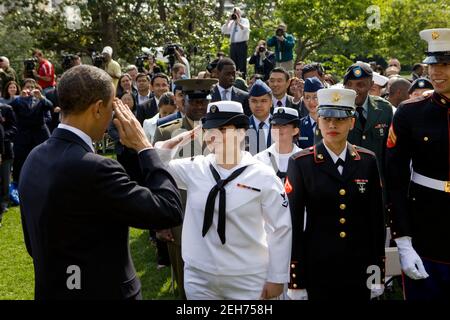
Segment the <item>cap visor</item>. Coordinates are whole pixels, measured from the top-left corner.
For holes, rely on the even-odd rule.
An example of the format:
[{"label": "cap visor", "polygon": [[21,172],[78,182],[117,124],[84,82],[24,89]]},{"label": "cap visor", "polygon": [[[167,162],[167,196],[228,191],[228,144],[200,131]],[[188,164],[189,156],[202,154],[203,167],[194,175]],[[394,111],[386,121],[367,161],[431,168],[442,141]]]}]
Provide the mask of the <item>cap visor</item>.
[{"label": "cap visor", "polygon": [[270,122],[273,126],[273,124],[278,125],[283,125],[291,123],[299,125],[300,124],[300,120],[298,119],[289,119],[273,118]]},{"label": "cap visor", "polygon": [[422,63],[427,64],[434,64],[445,63],[449,63],[450,61],[450,55],[433,55],[425,58]]},{"label": "cap visor", "polygon": [[325,118],[346,118],[351,117],[355,114],[351,111],[348,111],[336,109],[331,109],[328,108],[324,109],[319,109],[318,112],[318,116]]},{"label": "cap visor", "polygon": [[249,123],[249,121],[248,117],[244,114],[240,114],[229,118],[225,118],[207,119],[206,117],[202,119],[202,127],[206,129],[220,128],[221,127],[228,125],[234,125],[237,127],[248,127]]}]

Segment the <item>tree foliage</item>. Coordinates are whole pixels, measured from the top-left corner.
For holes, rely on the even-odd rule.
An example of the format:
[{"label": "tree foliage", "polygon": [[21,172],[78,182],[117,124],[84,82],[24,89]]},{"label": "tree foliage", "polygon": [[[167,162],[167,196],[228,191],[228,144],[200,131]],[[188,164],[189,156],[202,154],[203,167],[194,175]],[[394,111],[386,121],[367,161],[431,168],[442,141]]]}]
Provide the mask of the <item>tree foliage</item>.
[{"label": "tree foliage", "polygon": [[[221,34],[220,27],[226,20],[229,13],[225,11],[225,0],[52,0],[60,5],[48,10],[48,0],[0,0],[5,9],[0,19],[0,34],[3,40],[0,44],[0,51],[16,63],[29,56],[31,48],[36,46],[44,50],[49,57],[59,60],[61,52],[83,52],[89,55],[93,51],[100,51],[105,44],[113,47],[115,56],[132,63],[136,55],[140,54],[142,46],[155,49],[171,42],[181,44],[186,50],[195,72],[205,67],[208,54],[212,56],[220,49],[228,53],[229,40]],[[450,2],[446,0],[431,0],[426,2],[416,0],[234,0],[233,4],[242,8],[246,17],[250,20],[251,30],[249,45],[249,56],[253,51],[257,41],[272,36],[278,23],[285,22],[288,26],[288,32],[293,33],[297,40],[295,51],[297,60],[323,61],[330,71],[339,75],[350,61],[395,56],[405,65],[410,65],[421,60],[427,44],[419,38],[418,34],[421,29],[440,27],[450,27]],[[77,14],[67,8],[79,9],[80,20],[71,21],[71,15]]]}]

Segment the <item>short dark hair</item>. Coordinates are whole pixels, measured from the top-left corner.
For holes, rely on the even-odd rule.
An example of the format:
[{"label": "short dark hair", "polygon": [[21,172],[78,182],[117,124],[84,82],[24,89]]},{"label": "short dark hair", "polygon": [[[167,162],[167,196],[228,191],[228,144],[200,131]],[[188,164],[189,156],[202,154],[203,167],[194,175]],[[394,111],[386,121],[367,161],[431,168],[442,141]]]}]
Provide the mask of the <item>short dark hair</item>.
[{"label": "short dark hair", "polygon": [[217,69],[219,72],[223,70],[224,66],[229,65],[236,66],[234,61],[232,59],[228,58],[223,58],[219,60],[217,64]]},{"label": "short dark hair", "polygon": [[163,94],[162,94],[159,100],[158,107],[159,108],[163,105],[171,105],[176,107],[176,106],[174,98],[174,94],[171,92],[167,92]]},{"label": "short dark hair", "polygon": [[105,102],[109,102],[112,96],[114,89],[111,77],[103,70],[93,66],[87,65],[79,65],[67,70],[62,76],[57,87],[57,93],[61,110],[63,114],[74,114],[83,112],[88,109],[90,105],[100,100]]},{"label": "short dark hair", "polygon": [[148,80],[150,80],[148,75],[144,73],[138,73],[136,77],[136,82],[137,82],[139,78],[144,77]]},{"label": "short dark hair", "polygon": [[166,74],[162,73],[157,73],[155,74],[154,74],[151,80],[151,85],[153,85],[155,80],[155,79],[160,78],[162,78],[166,80],[169,85],[170,81],[169,78]]},{"label": "short dark hair", "polygon": [[418,70],[418,69],[422,67],[422,64],[418,63],[414,64],[414,65],[412,69],[413,72],[414,70],[414,72]]},{"label": "short dark hair", "polygon": [[311,64],[306,64],[302,69],[302,77],[304,80],[304,75],[307,73],[311,72],[316,71],[318,72],[319,76],[323,76],[324,72],[324,70],[321,64],[319,63],[309,63]]},{"label": "short dark hair", "polygon": [[277,67],[273,69],[272,70],[270,73],[271,76],[273,72],[274,73],[283,73],[285,76],[286,81],[289,81],[290,77],[290,75],[288,71],[287,71],[282,67]]}]

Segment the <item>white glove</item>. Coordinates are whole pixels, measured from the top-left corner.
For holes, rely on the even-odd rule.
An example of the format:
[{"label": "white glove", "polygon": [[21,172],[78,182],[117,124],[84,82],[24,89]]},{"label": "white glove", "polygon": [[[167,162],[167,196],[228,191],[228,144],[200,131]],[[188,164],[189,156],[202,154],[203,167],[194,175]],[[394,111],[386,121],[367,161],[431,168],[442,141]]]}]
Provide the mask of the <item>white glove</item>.
[{"label": "white glove", "polygon": [[404,273],[410,278],[414,280],[425,279],[429,276],[424,267],[422,260],[412,246],[411,237],[406,236],[395,239],[398,249],[400,260],[401,267]]},{"label": "white glove", "polygon": [[288,289],[287,294],[288,297],[292,300],[308,300],[308,296],[307,291],[306,289]]},{"label": "white glove", "polygon": [[384,293],[384,285],[382,284],[378,284],[380,285],[372,285],[371,290],[371,295],[370,299],[373,299],[380,296]]}]

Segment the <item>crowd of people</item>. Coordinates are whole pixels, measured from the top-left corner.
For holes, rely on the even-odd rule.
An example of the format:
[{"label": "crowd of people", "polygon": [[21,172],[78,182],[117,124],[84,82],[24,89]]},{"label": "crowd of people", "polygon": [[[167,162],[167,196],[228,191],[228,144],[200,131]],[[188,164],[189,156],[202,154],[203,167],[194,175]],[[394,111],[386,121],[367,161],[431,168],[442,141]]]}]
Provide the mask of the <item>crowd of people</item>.
[{"label": "crowd of people", "polygon": [[[406,299],[449,299],[450,257],[446,251],[450,184],[449,178],[450,29],[423,30],[419,36],[428,42],[428,58],[414,66],[410,79],[400,75],[401,63],[391,57],[386,69],[375,63],[358,61],[347,67],[340,84],[317,62],[294,62],[293,48],[296,40],[281,23],[272,38],[260,40],[251,57],[246,56],[250,24],[236,7],[221,31],[230,36],[230,58],[221,52],[204,70],[192,78],[189,63],[180,47],[175,48],[176,60],[165,74],[153,61],[142,70],[133,64],[123,68],[114,60],[112,47],[103,48],[104,65],[100,68],[74,63],[56,83],[54,68],[39,49],[32,52],[40,66],[20,82],[7,57],[0,57],[1,119],[1,215],[6,212],[12,193],[17,187],[27,248],[35,264],[36,298],[142,298],[127,244],[129,226],[148,230],[157,249],[158,268],[171,266],[181,299],[299,299],[322,300],[340,299],[367,300],[383,294],[385,275],[385,245],[398,247]],[[96,155],[92,142],[100,141],[106,131],[115,144],[116,161]],[[80,290],[66,288],[67,266],[78,265],[82,271]],[[378,280],[368,285],[369,266],[379,271]],[[255,66],[254,75],[248,77],[247,62]]]}]

